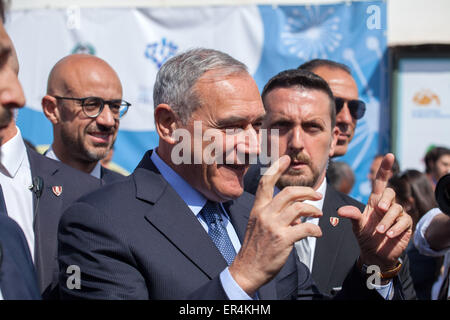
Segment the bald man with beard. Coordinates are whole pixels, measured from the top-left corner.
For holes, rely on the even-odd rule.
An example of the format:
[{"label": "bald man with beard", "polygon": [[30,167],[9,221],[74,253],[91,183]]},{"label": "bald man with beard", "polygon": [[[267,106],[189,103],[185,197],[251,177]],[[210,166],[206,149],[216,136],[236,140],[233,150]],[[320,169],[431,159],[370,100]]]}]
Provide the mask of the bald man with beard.
[{"label": "bald man with beard", "polygon": [[50,149],[46,152],[46,156],[63,162],[72,167],[101,179],[107,184],[118,180],[123,176],[102,166],[100,160],[106,157],[112,147],[117,136],[120,119],[127,111],[130,104],[122,99],[122,86],[117,74],[108,63],[97,57],[86,54],[72,54],[58,61],[51,71],[48,79],[47,94],[42,100],[43,112],[53,125],[53,133],[54,139]]}]

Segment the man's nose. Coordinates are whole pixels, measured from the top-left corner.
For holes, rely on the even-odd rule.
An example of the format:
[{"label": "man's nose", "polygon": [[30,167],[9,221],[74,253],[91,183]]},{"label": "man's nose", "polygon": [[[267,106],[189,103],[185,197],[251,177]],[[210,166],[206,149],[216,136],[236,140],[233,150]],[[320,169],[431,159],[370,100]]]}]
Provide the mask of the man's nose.
[{"label": "man's nose", "polygon": [[25,104],[25,98],[23,90],[16,73],[12,70],[4,71],[3,73],[0,88],[0,104],[5,108],[22,108]]},{"label": "man's nose", "polygon": [[116,120],[114,116],[109,107],[109,105],[105,104],[103,109],[101,113],[97,116],[96,121],[99,125],[101,125],[105,127],[109,127],[110,128],[115,126]]},{"label": "man's nose", "polygon": [[336,116],[336,122],[338,127],[341,131],[345,132],[349,129],[348,128],[353,121],[353,118],[348,107],[348,103],[346,101],[338,114]]},{"label": "man's nose", "polygon": [[302,130],[300,126],[296,126],[292,128],[292,129],[290,137],[288,144],[290,148],[295,150],[299,150],[303,149],[304,145],[304,143],[302,135]]}]

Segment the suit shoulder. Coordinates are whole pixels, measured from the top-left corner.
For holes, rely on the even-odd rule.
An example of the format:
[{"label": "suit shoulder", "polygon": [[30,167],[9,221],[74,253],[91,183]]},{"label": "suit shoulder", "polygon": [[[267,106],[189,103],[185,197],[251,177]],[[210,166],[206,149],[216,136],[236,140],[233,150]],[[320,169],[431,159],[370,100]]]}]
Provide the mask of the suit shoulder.
[{"label": "suit shoulder", "polygon": [[341,193],[341,194],[344,199],[344,201],[348,202],[349,204],[350,205],[358,207],[361,211],[362,210],[365,208],[365,205],[361,202],[345,194]]},{"label": "suit shoulder", "polygon": [[125,176],[119,173],[102,166],[101,168],[102,174],[102,181],[103,179],[105,183],[111,183],[122,180]]},{"label": "suit shoulder", "polygon": [[[95,206],[99,205],[105,202],[114,203],[122,203],[125,199],[129,199],[135,189],[134,184],[133,178],[131,176],[125,177],[124,175],[121,179],[114,183],[107,184],[97,189],[92,192],[86,194],[77,201],[81,202],[85,202]],[[109,201],[104,201],[107,199]]]},{"label": "suit shoulder", "polygon": [[[96,178],[91,175],[74,168],[63,163],[59,161],[54,160],[42,155],[31,149],[28,149],[29,160],[33,167],[35,167],[37,172],[33,173],[40,176],[42,169],[46,169],[50,174],[58,170],[58,174],[65,178],[68,178],[68,182],[69,181],[74,178],[78,182],[82,181],[86,183],[92,183],[96,185],[100,185],[100,180]],[[37,166],[33,166],[33,164],[37,164]]]},{"label": "suit shoulder", "polygon": [[354,206],[358,207],[361,210],[363,210],[365,206],[364,204],[348,195],[341,192],[337,190],[332,186],[329,183],[327,186],[327,192],[326,190],[327,196],[331,199],[327,199],[327,201],[333,201],[340,205],[339,206],[339,207],[347,205]]}]

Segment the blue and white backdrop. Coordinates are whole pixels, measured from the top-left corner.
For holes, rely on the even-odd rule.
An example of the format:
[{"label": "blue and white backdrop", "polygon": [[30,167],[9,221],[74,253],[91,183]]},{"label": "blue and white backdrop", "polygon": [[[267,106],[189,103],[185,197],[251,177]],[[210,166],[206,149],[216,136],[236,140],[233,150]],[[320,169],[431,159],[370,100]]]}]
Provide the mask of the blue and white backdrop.
[{"label": "blue and white backdrop", "polygon": [[357,130],[348,152],[341,160],[350,164],[358,178],[351,195],[365,201],[370,191],[370,187],[366,177],[371,161],[375,154],[386,151],[389,141],[389,113],[387,101],[386,18],[386,5],[385,1],[355,2],[311,6],[210,6],[174,8],[86,8],[15,10],[7,17],[6,27],[17,49],[21,70],[19,76],[25,92],[27,104],[19,113],[17,121],[24,137],[39,146],[51,144],[52,134],[50,122],[43,115],[40,102],[46,91],[46,81],[51,67],[63,56],[76,52],[87,52],[105,59],[118,73],[124,86],[124,99],[132,103],[129,113],[121,122],[113,162],[131,172],[147,149],[157,146],[157,135],[154,130],[152,93],[154,80],[159,67],[169,58],[177,53],[193,47],[209,47],[224,51],[247,64],[261,91],[268,78],[285,69],[295,68],[307,60],[315,58],[327,58],[347,64],[352,69],[361,97],[367,104],[367,113],[358,123]]}]

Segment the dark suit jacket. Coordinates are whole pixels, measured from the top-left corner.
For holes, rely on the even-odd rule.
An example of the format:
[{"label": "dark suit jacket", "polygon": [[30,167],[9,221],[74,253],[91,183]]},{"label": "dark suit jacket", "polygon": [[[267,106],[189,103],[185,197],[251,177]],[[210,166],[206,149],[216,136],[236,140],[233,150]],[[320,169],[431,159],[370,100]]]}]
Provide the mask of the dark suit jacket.
[{"label": "dark suit jacket", "polygon": [[[350,220],[345,218],[339,218],[339,222],[334,228],[330,222],[330,217],[338,217],[337,210],[341,207],[346,205],[357,206],[362,212],[365,206],[357,200],[337,191],[328,183],[322,210],[323,214],[319,221],[319,225],[322,231],[322,237],[318,238],[317,237],[312,270],[312,276],[317,286],[321,292],[330,295],[334,295],[341,288],[345,278],[354,265],[360,254],[360,248],[352,230],[352,224]],[[404,299],[415,299],[416,297],[411,277],[409,271],[409,260],[406,254],[402,254],[403,266],[398,278],[394,282],[394,287],[399,279],[402,290],[396,292]],[[261,176],[258,166],[253,166],[249,170],[245,178],[245,190],[255,194]]]},{"label": "dark suit jacket", "polygon": [[106,184],[112,183],[124,178],[125,177],[121,174],[114,171],[101,166],[101,178],[104,182]]},{"label": "dark suit jacket", "polygon": [[0,218],[0,288],[2,295],[5,300],[34,300],[41,299],[35,272],[32,260],[26,240],[22,230],[16,222],[7,216],[1,215]]},{"label": "dark suit jacket", "polygon": [[[63,215],[59,229],[60,291],[62,298],[107,299],[227,299],[218,275],[226,268],[226,262],[197,219],[177,193],[160,174],[150,159],[151,152],[147,152],[133,174],[121,181],[107,186],[82,198],[70,207]],[[321,298],[310,277],[306,267],[300,263],[294,249],[276,278],[261,288],[258,293],[259,299],[290,299],[301,298],[306,299]],[[249,213],[253,203],[253,196],[245,192],[240,198],[223,204],[241,241],[244,237]],[[67,289],[66,282],[69,275],[64,272],[68,265],[79,265],[81,272],[81,289]],[[357,298],[371,297],[375,295],[363,287],[353,288]],[[352,281],[352,283],[365,284],[364,281]],[[357,273],[351,276],[358,277]]]},{"label": "dark suit jacket", "polygon": [[[99,188],[102,184],[101,180],[95,178],[70,167],[60,162],[48,158],[27,147],[27,151],[31,169],[32,177],[40,177],[43,182],[42,194],[38,197],[36,191],[33,196],[34,206],[35,257],[35,263],[39,285],[43,298],[52,298],[57,287],[58,275],[57,250],[57,229],[60,218],[64,210],[73,202],[84,194]],[[59,196],[54,192],[53,187],[62,187],[62,191]]]}]

